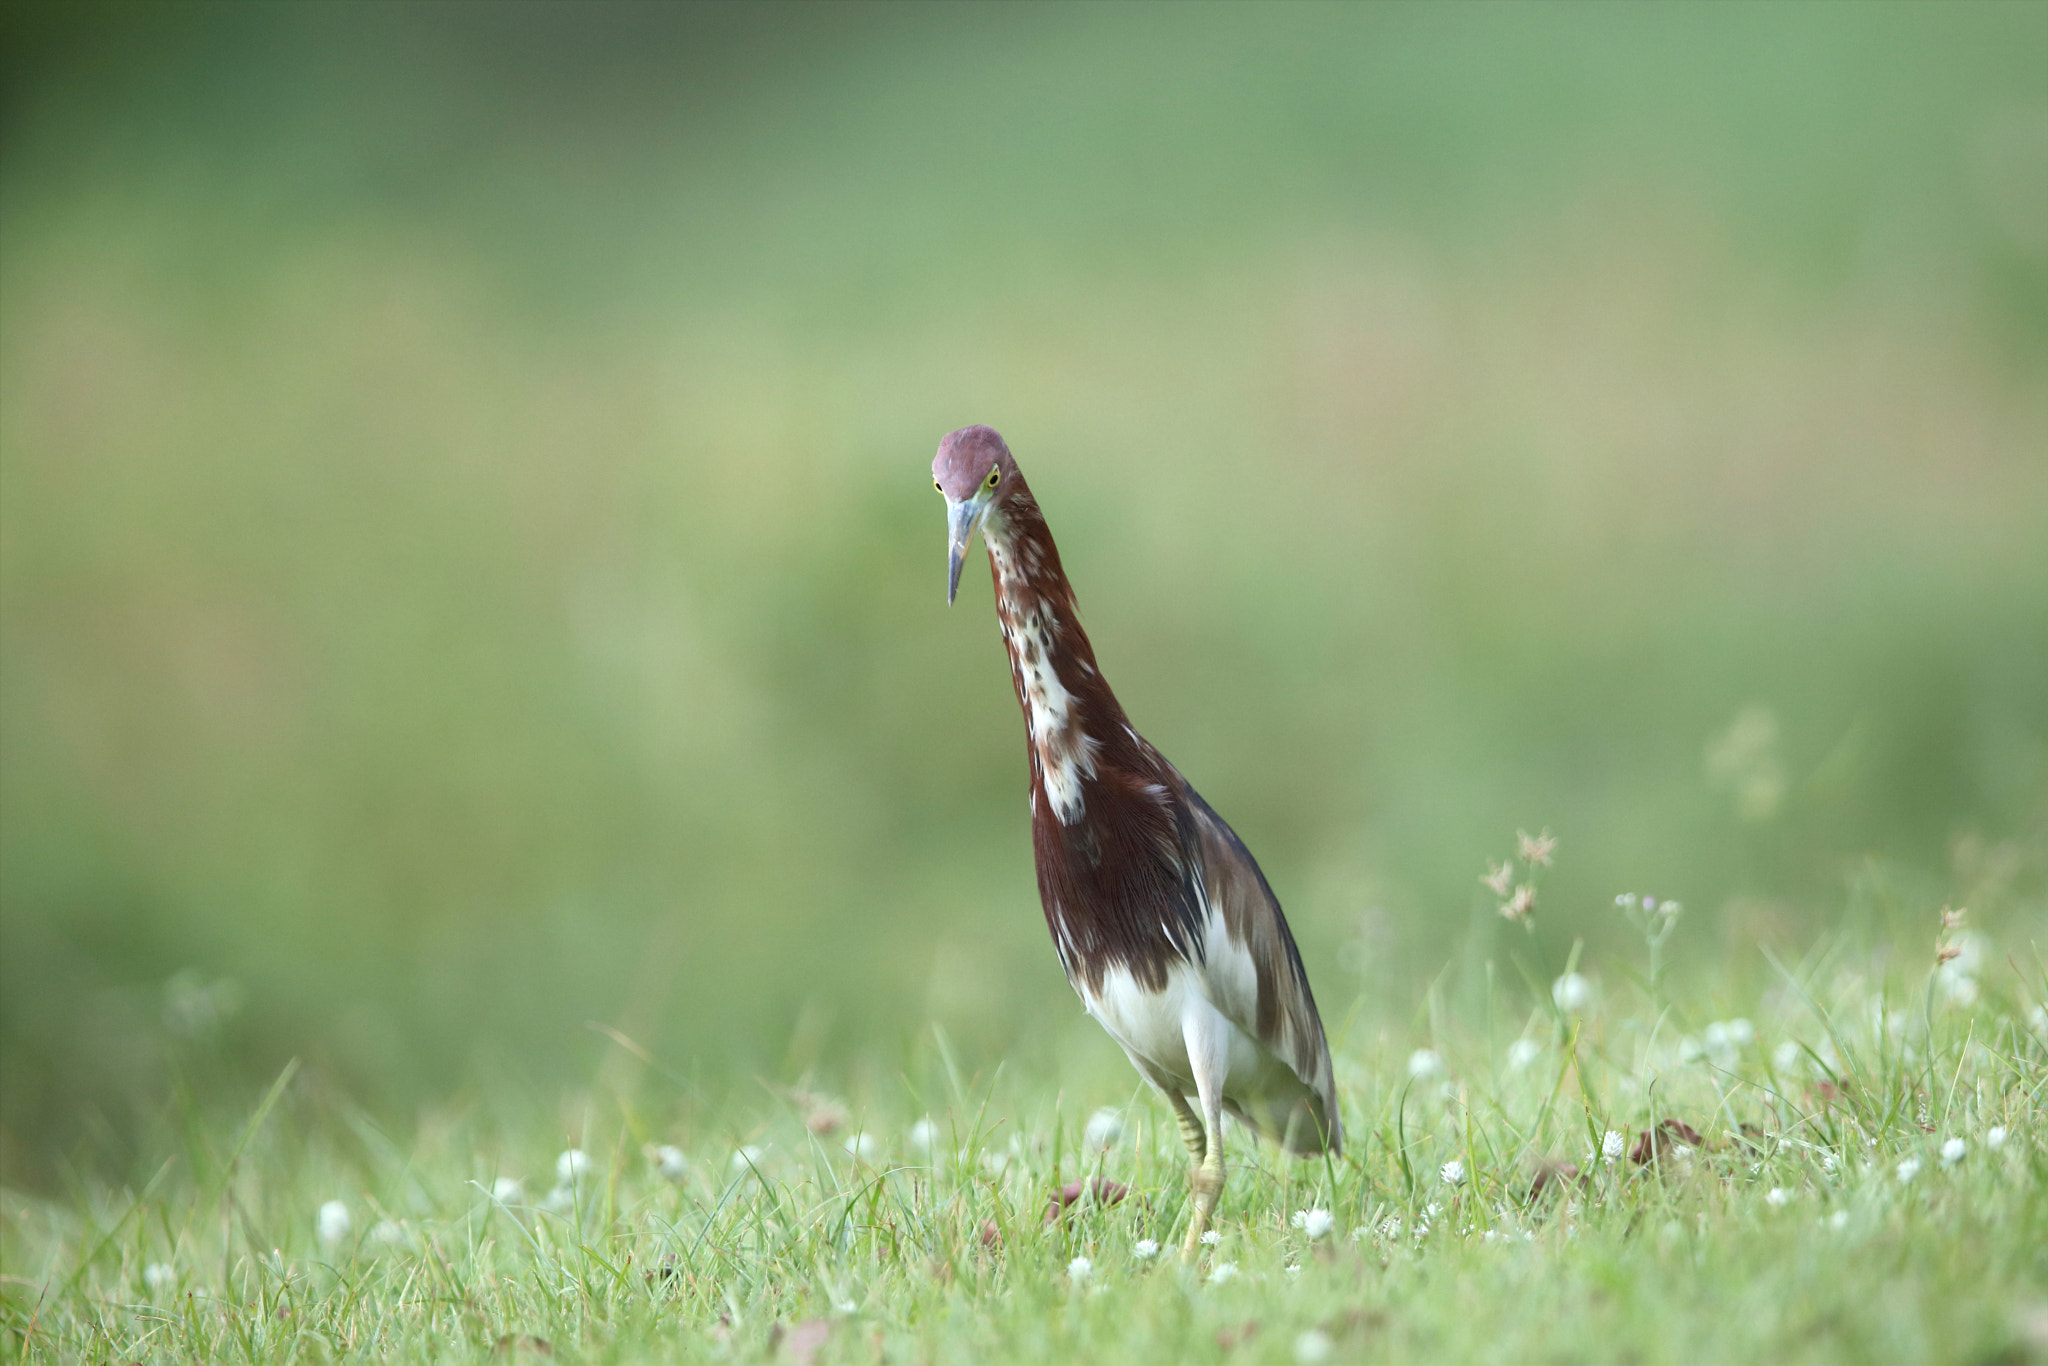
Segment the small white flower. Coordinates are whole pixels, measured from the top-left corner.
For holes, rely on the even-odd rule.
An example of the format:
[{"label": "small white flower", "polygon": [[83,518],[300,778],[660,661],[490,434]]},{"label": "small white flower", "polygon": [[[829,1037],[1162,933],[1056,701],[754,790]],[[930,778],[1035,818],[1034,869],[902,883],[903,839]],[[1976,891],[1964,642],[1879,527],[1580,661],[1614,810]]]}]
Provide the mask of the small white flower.
[{"label": "small white flower", "polygon": [[1389,1240],[1398,1240],[1402,1232],[1402,1221],[1397,1217],[1390,1216],[1381,1223],[1380,1230],[1382,1236]]},{"label": "small white flower", "polygon": [[1329,1210],[1321,1208],[1312,1208],[1298,1211],[1292,1216],[1291,1223],[1293,1227],[1302,1231],[1312,1240],[1321,1239],[1330,1233],[1334,1224],[1334,1218]]},{"label": "small white flower", "polygon": [[1897,1163],[1895,1170],[1896,1177],[1902,1183],[1910,1183],[1918,1173],[1922,1164],[1918,1158],[1906,1158]]},{"label": "small white flower", "polygon": [[2038,1035],[2048,1038],[2048,1006],[2038,1004],[2031,1007],[2028,1013],[2028,1020],[2030,1028]]},{"label": "small white flower", "polygon": [[1556,979],[1552,988],[1553,1002],[1561,1012],[1570,1014],[1582,1011],[1591,1003],[1593,996],[1592,984],[1582,975],[1576,972],[1569,972]]},{"label": "small white flower", "polygon": [[1508,1048],[1506,1058],[1510,1070],[1518,1072],[1525,1069],[1540,1056],[1543,1047],[1534,1040],[1527,1038],[1518,1038]]},{"label": "small white flower", "polygon": [[556,1214],[566,1214],[574,1211],[576,1204],[576,1189],[573,1184],[563,1183],[555,1186],[543,1200],[539,1207],[543,1211]]},{"label": "small white flower", "polygon": [[389,1220],[382,1220],[371,1229],[369,1236],[373,1243],[382,1246],[396,1246],[402,1244],[407,1240],[402,1224]]},{"label": "small white flower", "polygon": [[1453,1159],[1444,1163],[1440,1169],[1440,1178],[1444,1184],[1455,1187],[1463,1184],[1466,1177],[1465,1167],[1461,1160]]},{"label": "small white flower", "polygon": [[1223,1262],[1217,1264],[1212,1270],[1208,1279],[1211,1284],[1221,1284],[1237,1278],[1238,1270],[1236,1263],[1232,1262]]},{"label": "small white flower", "polygon": [[1777,1045],[1772,1054],[1772,1064],[1775,1071],[1783,1075],[1796,1076],[1804,1071],[1805,1055],[1804,1051],[1796,1041],[1787,1040]]},{"label": "small white flower", "polygon": [[881,1155],[881,1144],[874,1136],[864,1131],[859,1131],[849,1136],[844,1142],[845,1151],[859,1161],[872,1162]]},{"label": "small white flower", "polygon": [[1608,1130],[1603,1133],[1601,1144],[1601,1157],[1606,1163],[1611,1163],[1621,1158],[1626,1150],[1626,1138],[1621,1132]]},{"label": "small white flower", "polygon": [[659,1175],[670,1182],[680,1182],[687,1177],[689,1169],[688,1161],[681,1149],[673,1145],[659,1145],[653,1151],[654,1164]]},{"label": "small white flower", "polygon": [[524,1203],[525,1196],[522,1182],[516,1178],[500,1177],[493,1181],[491,1191],[492,1199],[500,1205],[513,1206]]},{"label": "small white flower", "polygon": [[1202,1235],[1200,1241],[1202,1245],[1213,1247],[1219,1245],[1221,1240],[1220,1230],[1208,1229]]},{"label": "small white flower", "polygon": [[1078,1256],[1069,1261],[1068,1274],[1070,1280],[1078,1282],[1087,1280],[1091,1274],[1093,1269],[1092,1260],[1085,1256]]},{"label": "small white flower", "polygon": [[1832,1150],[1823,1150],[1820,1155],[1820,1164],[1824,1172],[1832,1174],[1837,1168],[1840,1160]]},{"label": "small white flower", "polygon": [[1962,1161],[1967,1153],[1967,1142],[1959,1137],[1951,1137],[1942,1144],[1940,1151],[1941,1160],[1945,1166],[1952,1166]]},{"label": "small white flower", "polygon": [[1788,1203],[1792,1197],[1790,1191],[1782,1187],[1773,1187],[1766,1195],[1766,1202],[1773,1207],[1782,1207]]},{"label": "small white flower", "polygon": [[154,1262],[145,1267],[142,1274],[145,1285],[152,1291],[159,1291],[175,1283],[176,1273],[173,1267],[164,1262]]},{"label": "small white flower", "polygon": [[1410,1077],[1419,1080],[1427,1080],[1445,1074],[1445,1064],[1440,1055],[1430,1048],[1419,1048],[1412,1052],[1407,1063],[1407,1070]]},{"label": "small white flower", "polygon": [[1283,1271],[1290,1279],[1298,1277],[1302,1269],[1300,1263],[1290,1263],[1283,1266]]},{"label": "small white flower", "polygon": [[764,1149],[757,1145],[747,1144],[736,1149],[729,1163],[730,1169],[735,1173],[746,1171],[751,1167],[758,1167],[764,1156]]},{"label": "small white flower", "polygon": [[336,1247],[346,1240],[352,1228],[352,1217],[348,1206],[338,1199],[328,1201],[321,1205],[317,1214],[316,1227],[319,1241],[330,1248]]},{"label": "small white flower", "polygon": [[908,1137],[912,1146],[921,1152],[930,1153],[935,1149],[939,1138],[939,1128],[929,1117],[918,1120],[911,1126]]},{"label": "small white flower", "polygon": [[1083,1140],[1089,1151],[1102,1152],[1117,1146],[1124,1136],[1124,1125],[1120,1112],[1111,1108],[1100,1108],[1091,1115],[1084,1128]]},{"label": "small white flower", "polygon": [[1157,1256],[1160,1250],[1160,1245],[1155,1239],[1145,1238],[1134,1244],[1132,1250],[1133,1256],[1140,1260],[1149,1260]]},{"label": "small white flower", "polygon": [[832,1306],[835,1313],[842,1316],[849,1316],[855,1314],[858,1309],[857,1303],[850,1299],[835,1299]]},{"label": "small white flower", "polygon": [[1715,1021],[1704,1027],[1701,1045],[1716,1066],[1726,1069],[1734,1067],[1739,1060],[1740,1053],[1754,1042],[1754,1028],[1746,1018],[1726,1021]]},{"label": "small white flower", "polygon": [[591,1158],[582,1150],[573,1148],[564,1151],[557,1157],[556,1168],[559,1183],[567,1185],[579,1184],[592,1170]]},{"label": "small white flower", "polygon": [[2001,1148],[2007,1139],[2007,1129],[2003,1125],[1991,1127],[1985,1134],[1986,1145],[1993,1150]]},{"label": "small white flower", "polygon": [[1838,1231],[1846,1228],[1850,1220],[1849,1212],[1845,1210],[1837,1210],[1830,1215],[1827,1221],[1829,1228]]},{"label": "small white flower", "polygon": [[1329,1360],[1334,1350],[1334,1344],[1330,1334],[1319,1328],[1309,1328],[1297,1336],[1294,1346],[1295,1360],[1303,1366],[1316,1366]]}]

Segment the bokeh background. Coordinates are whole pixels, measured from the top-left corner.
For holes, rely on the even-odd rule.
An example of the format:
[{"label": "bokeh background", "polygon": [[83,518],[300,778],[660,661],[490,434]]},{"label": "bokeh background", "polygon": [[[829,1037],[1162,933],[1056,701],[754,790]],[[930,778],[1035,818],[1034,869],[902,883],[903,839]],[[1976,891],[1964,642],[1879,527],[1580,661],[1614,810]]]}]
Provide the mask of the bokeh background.
[{"label": "bokeh background", "polygon": [[[1701,997],[1836,932],[1925,951],[1941,901],[1961,897],[2005,945],[2040,933],[2048,823],[2048,6],[546,6],[540,5],[8,6],[0,87],[0,1121],[10,1182],[119,1149],[204,1046],[219,1079],[263,1079],[294,1054],[366,1107],[391,1112],[465,1087],[578,1085],[621,1030],[704,1093],[816,1071],[878,1075],[934,1022],[975,1066],[1006,1056],[1132,1085],[1115,1050],[1080,1017],[1046,942],[1029,864],[1022,736],[981,571],[945,609],[943,521],[926,463],[945,430],[982,420],[1005,431],[1049,513],[1105,667],[1133,717],[1244,834],[1282,895],[1344,1046],[1418,1021],[1493,961],[1507,984],[1627,948],[1615,893],[1677,895],[1691,907],[1672,955]],[[1533,937],[1502,923],[1476,877],[1525,827],[1561,837]]]}]

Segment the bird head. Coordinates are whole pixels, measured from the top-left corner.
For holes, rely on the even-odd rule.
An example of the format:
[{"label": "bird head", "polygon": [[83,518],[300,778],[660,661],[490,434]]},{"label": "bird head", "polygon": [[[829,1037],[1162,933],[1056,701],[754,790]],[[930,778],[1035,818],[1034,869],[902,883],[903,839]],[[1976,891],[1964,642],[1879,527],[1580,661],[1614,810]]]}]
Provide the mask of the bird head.
[{"label": "bird head", "polygon": [[948,603],[954,601],[964,559],[974,531],[1020,486],[1016,465],[1002,437],[990,427],[978,425],[955,430],[943,439],[933,462],[934,485],[946,500],[949,532]]}]

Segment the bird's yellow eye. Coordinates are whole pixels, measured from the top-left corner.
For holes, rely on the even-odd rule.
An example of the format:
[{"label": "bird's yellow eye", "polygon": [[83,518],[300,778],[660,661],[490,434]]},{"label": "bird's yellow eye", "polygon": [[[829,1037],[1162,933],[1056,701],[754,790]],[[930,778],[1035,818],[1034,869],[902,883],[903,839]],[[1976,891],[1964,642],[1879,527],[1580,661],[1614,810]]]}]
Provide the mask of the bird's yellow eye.
[{"label": "bird's yellow eye", "polygon": [[992,469],[987,481],[987,486],[993,488],[998,484],[1000,476],[1000,469]]}]

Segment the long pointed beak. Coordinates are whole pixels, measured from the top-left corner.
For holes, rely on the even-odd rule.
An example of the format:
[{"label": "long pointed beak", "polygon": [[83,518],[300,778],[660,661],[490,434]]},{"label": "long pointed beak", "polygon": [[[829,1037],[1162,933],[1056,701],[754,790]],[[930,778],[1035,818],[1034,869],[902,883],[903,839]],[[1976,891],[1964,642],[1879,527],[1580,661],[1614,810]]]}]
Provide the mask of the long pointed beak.
[{"label": "long pointed beak", "polygon": [[947,600],[950,605],[954,602],[966,554],[975,528],[985,507],[984,501],[977,497],[948,505],[949,543],[949,566]]}]

